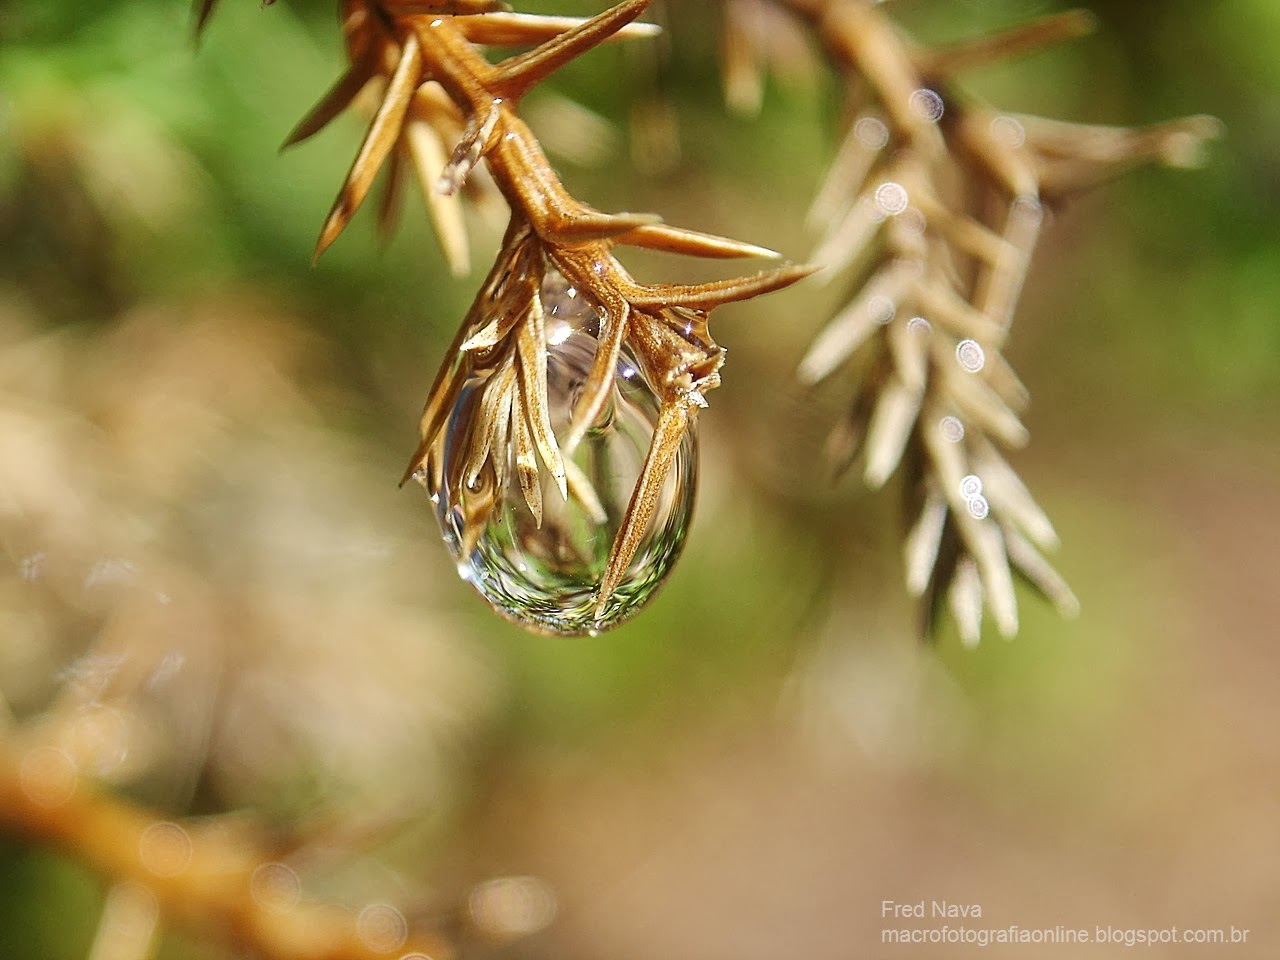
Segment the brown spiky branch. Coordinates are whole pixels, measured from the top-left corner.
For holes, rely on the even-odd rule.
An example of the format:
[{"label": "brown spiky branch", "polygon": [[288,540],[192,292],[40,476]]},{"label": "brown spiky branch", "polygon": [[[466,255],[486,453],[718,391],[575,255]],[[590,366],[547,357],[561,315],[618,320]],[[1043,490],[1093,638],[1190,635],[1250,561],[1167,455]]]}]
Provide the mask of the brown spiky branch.
[{"label": "brown spiky branch", "polygon": [[[663,483],[706,392],[718,385],[722,352],[709,335],[706,316],[714,307],[787,286],[811,271],[792,266],[750,277],[693,286],[636,284],[612,252],[618,244],[709,258],[777,256],[762,247],[665,225],[657,215],[601,212],[569,195],[518,110],[522,96],[556,70],[605,41],[652,36],[657,26],[635,22],[650,0],[625,0],[591,19],[522,15],[487,0],[440,3],[343,0],[340,8],[350,67],[288,137],[286,146],[302,141],[324,127],[370,85],[381,86],[381,103],[321,231],[315,257],[333,243],[365,200],[380,169],[390,167],[390,197],[408,158],[418,177],[445,256],[457,274],[468,269],[467,240],[458,193],[483,168],[510,208],[511,218],[502,249],[446,357],[425,405],[420,442],[405,476],[435,477],[441,469],[444,420],[466,377],[481,362],[498,368],[465,469],[469,488],[484,495],[472,496],[463,543],[475,543],[503,492],[507,444],[513,445],[519,482],[531,514],[542,524],[540,469],[550,472],[562,497],[576,496],[589,516],[600,515],[598,501],[567,458],[605,407],[624,345],[634,352],[662,408],[643,469],[612,546],[597,594],[597,614],[601,614],[643,538]],[[547,347],[538,292],[550,272],[558,272],[600,309],[599,348],[565,438],[556,440],[547,413],[546,379]],[[493,45],[531,47],[492,64],[482,50]],[[206,22],[214,0],[200,0],[198,22]]]},{"label": "brown spiky branch", "polygon": [[943,601],[949,603],[964,641],[977,642],[986,605],[1003,635],[1015,634],[1018,622],[1013,574],[1021,575],[1068,616],[1077,609],[1076,597],[1040,553],[1058,543],[1052,527],[1000,450],[1024,445],[1029,437],[1019,418],[1029,394],[1001,355],[1047,207],[1140,163],[1195,164],[1201,144],[1219,130],[1213,118],[1192,117],[1144,129],[1091,126],[1002,113],[966,94],[955,84],[958,72],[1085,34],[1094,20],[1081,10],[1050,16],[993,35],[938,48],[921,47],[903,33],[886,10],[870,0],[774,0],[796,17],[790,28],[743,29],[743,22],[760,15],[761,0],[730,0],[725,63],[731,102],[757,106],[762,74],[786,50],[795,50],[795,26],[808,27],[850,89],[851,122],[809,218],[825,235],[811,259],[830,269],[826,276],[855,275],[857,293],[817,337],[798,369],[801,381],[814,385],[862,355],[861,379],[848,416],[833,434],[828,450],[836,467],[844,470],[861,452],[866,483],[877,488],[905,463],[909,531],[905,543],[908,588],[924,598],[927,624],[935,624]]},{"label": "brown spiky branch", "polygon": [[[422,442],[405,475],[434,476],[441,468],[444,419],[468,374],[481,362],[499,369],[480,414],[493,422],[481,427],[465,472],[471,489],[487,489],[491,496],[474,498],[464,541],[479,537],[506,482],[506,446],[513,444],[520,484],[531,513],[541,523],[540,470],[548,470],[563,497],[576,496],[591,515],[594,498],[567,458],[605,407],[624,345],[634,352],[661,406],[657,429],[598,586],[597,611],[602,612],[638,547],[683,437],[707,391],[718,385],[722,352],[709,335],[706,319],[713,307],[789,285],[809,271],[792,266],[750,277],[691,286],[637,284],[613,254],[619,244],[714,258],[774,255],[761,247],[664,225],[654,214],[602,213],[567,193],[532,132],[517,113],[521,99],[531,88],[567,63],[606,40],[651,35],[653,26],[633,23],[649,0],[627,0],[588,20],[524,16],[454,4],[393,4],[346,0],[343,21],[351,67],[289,137],[292,144],[319,130],[375,79],[383,83],[381,104],[319,236],[317,257],[336,239],[365,199],[378,172],[399,149],[413,157],[447,257],[458,270],[465,266],[466,240],[457,195],[481,162],[512,212],[510,224],[495,267],[477,297],[431,391],[422,420]],[[546,379],[547,347],[538,293],[551,270],[560,273],[602,311],[597,354],[565,438],[555,438],[547,413]],[[491,64],[481,51],[488,44],[531,44],[531,49]]]}]

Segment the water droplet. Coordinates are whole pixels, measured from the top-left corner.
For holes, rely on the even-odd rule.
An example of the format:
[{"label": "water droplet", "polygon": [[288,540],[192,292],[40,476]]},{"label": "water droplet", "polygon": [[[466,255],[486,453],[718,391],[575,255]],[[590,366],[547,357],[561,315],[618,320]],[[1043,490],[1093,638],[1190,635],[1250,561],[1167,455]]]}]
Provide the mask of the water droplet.
[{"label": "water droplet", "polygon": [[939,429],[944,439],[954,443],[960,442],[965,437],[965,428],[962,422],[958,418],[949,415],[942,418],[939,423]]},{"label": "water droplet", "polygon": [[959,484],[959,490],[961,497],[967,500],[980,496],[983,490],[983,484],[980,478],[976,475],[971,474],[964,477]]},{"label": "water droplet", "polygon": [[626,620],[654,595],[680,552],[690,520],[696,480],[696,446],[692,432],[686,433],[659,496],[657,505],[626,573],[597,617],[598,587],[645,460],[661,408],[635,357],[624,347],[619,357],[608,401],[572,452],[565,447],[571,418],[584,392],[597,349],[600,314],[596,305],[551,270],[543,289],[543,312],[568,326],[568,332],[547,343],[547,419],[564,461],[565,496],[544,457],[519,437],[534,428],[522,392],[523,375],[515,376],[509,351],[505,374],[500,349],[493,364],[475,369],[464,382],[437,447],[441,463],[418,476],[430,492],[438,494],[437,517],[461,575],[502,615],[528,629],[552,635],[593,635]]},{"label": "water droplet", "polygon": [[896,304],[892,299],[886,296],[877,294],[870,297],[867,303],[867,309],[870,317],[876,324],[886,325],[892,321],[896,312]]},{"label": "water droplet", "polygon": [[990,125],[992,135],[1003,144],[1013,148],[1021,148],[1025,143],[1026,135],[1024,126],[1015,117],[1004,115],[993,118]]},{"label": "water droplet", "polygon": [[989,513],[989,505],[987,500],[981,494],[970,498],[965,501],[969,512],[975,519],[981,520],[986,518]]},{"label": "water droplet", "polygon": [[976,373],[982,370],[985,364],[985,353],[980,344],[970,338],[958,342],[956,349],[956,357],[961,367],[968,372]]},{"label": "water droplet", "polygon": [[923,317],[917,316],[908,321],[908,330],[915,334],[923,336],[931,332],[932,326],[928,320]]},{"label": "water droplet", "polygon": [[884,213],[890,215],[897,215],[906,210],[909,204],[909,193],[903,185],[894,181],[885,181],[876,188],[874,195],[877,206]]},{"label": "water droplet", "polygon": [[890,133],[886,124],[876,117],[864,116],[854,124],[853,131],[859,142],[866,147],[873,150],[878,150],[884,147],[888,142]]},{"label": "water droplet", "polygon": [[936,122],[941,119],[945,109],[943,99],[936,91],[926,88],[916,89],[911,95],[908,102],[911,109],[916,115],[930,122]]}]

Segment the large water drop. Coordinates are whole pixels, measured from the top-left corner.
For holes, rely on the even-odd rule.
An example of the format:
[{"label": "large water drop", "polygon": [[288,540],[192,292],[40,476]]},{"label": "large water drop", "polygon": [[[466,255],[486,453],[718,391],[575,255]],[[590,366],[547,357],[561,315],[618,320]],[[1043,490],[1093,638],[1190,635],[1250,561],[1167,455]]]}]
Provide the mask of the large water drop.
[{"label": "large water drop", "polygon": [[547,351],[546,392],[549,422],[564,461],[565,497],[552,470],[529,437],[537,430],[524,395],[526,377],[498,351],[491,364],[481,364],[466,378],[445,426],[439,462],[416,475],[432,495],[444,537],[461,574],[502,616],[538,633],[593,636],[629,618],[655,594],[680,552],[689,525],[696,482],[696,445],[692,432],[686,433],[661,490],[657,506],[622,580],[601,608],[598,591],[610,552],[642,470],[661,407],[632,353],[622,348],[608,402],[573,451],[565,447],[570,421],[584,390],[599,343],[600,311],[552,269],[542,286],[541,301]]}]

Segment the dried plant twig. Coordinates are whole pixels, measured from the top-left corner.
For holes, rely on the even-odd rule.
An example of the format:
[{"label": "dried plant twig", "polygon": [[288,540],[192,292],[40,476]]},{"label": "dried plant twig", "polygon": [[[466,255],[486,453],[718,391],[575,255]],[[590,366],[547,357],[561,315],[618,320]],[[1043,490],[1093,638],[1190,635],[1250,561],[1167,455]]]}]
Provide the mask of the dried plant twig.
[{"label": "dried plant twig", "polygon": [[[662,408],[661,420],[599,585],[597,607],[602,612],[630,563],[677,450],[708,390],[718,385],[723,352],[708,335],[707,314],[716,306],[784,287],[811,272],[806,267],[786,267],[752,277],[692,286],[642,285],[633,280],[612,252],[620,244],[717,259],[777,255],[759,246],[669,226],[653,214],[603,213],[572,197],[563,187],[534,135],[517,113],[521,97],[549,75],[602,42],[652,36],[658,27],[635,22],[650,0],[626,0],[589,19],[510,13],[503,4],[485,2],[395,3],[385,0],[342,0],[342,20],[350,67],[288,137],[286,145],[300,142],[324,127],[373,82],[384,88],[371,125],[320,233],[316,257],[331,245],[363,203],[379,170],[386,165],[394,182],[408,166],[418,177],[447,260],[457,274],[468,268],[467,241],[459,194],[482,162],[512,213],[500,254],[447,356],[426,404],[421,426],[422,440],[405,476],[435,477],[440,473],[446,414],[478,362],[497,366],[463,478],[472,492],[463,547],[474,545],[502,494],[509,443],[528,508],[540,525],[542,517],[540,470],[549,470],[562,497],[575,496],[590,514],[599,509],[593,493],[560,448],[572,452],[606,406],[623,347],[634,352]],[[550,273],[564,278],[602,311],[598,352],[566,437],[556,440],[547,414],[545,333],[538,293]],[[481,49],[496,45],[531,48],[492,64]],[[203,0],[199,21],[205,21],[214,0]]]},{"label": "dried plant twig", "polygon": [[[1012,636],[1019,626],[1012,574],[1023,576],[1067,616],[1077,611],[1077,599],[1039,552],[1057,545],[1056,534],[999,449],[1024,445],[1029,437],[1019,418],[1029,395],[1001,355],[1047,207],[1142,162],[1189,167],[1220,127],[1211,117],[1192,117],[1144,129],[1097,127],[998,112],[958,90],[956,73],[1081,35],[1093,26],[1093,18],[1082,10],[1053,15],[989,36],[938,48],[922,47],[903,34],[886,9],[868,0],[775,0],[817,35],[831,63],[848,81],[852,121],[809,217],[824,234],[812,259],[830,269],[826,277],[855,273],[858,292],[817,337],[798,369],[800,380],[811,385],[832,375],[857,352],[870,354],[848,417],[833,434],[828,452],[840,470],[865,453],[864,480],[877,488],[905,463],[908,522],[906,553],[908,589],[923,597],[926,624],[936,624],[941,605],[948,602],[965,642],[977,642],[983,607],[989,608],[1001,633]],[[733,24],[754,12],[759,0],[729,0],[731,38],[739,47],[728,61],[732,89],[754,89],[766,64],[778,57],[772,46],[784,31],[744,30]]]},{"label": "dried plant twig", "polygon": [[397,935],[394,945],[346,909],[304,898],[297,875],[241,825],[219,820],[175,821],[98,790],[81,772],[73,758],[55,747],[0,739],[0,827],[70,851],[111,884],[106,917],[116,925],[99,936],[144,947],[153,940],[158,917],[207,932],[234,949],[249,950],[265,960],[374,960],[398,949],[397,956],[416,953],[445,960],[455,954],[449,942],[432,932],[412,931]]},{"label": "dried plant twig", "polygon": [[[551,32],[538,18],[504,19],[491,31],[489,17],[402,18],[403,42],[386,104],[425,83],[438,83],[463,119],[463,132],[441,177],[450,190],[461,184],[482,157],[513,214],[496,266],[476,299],[432,392],[422,420],[422,442],[407,473],[440,471],[444,418],[476,362],[496,363],[499,372],[485,407],[494,420],[469,462],[468,480],[474,484],[485,470],[496,496],[505,480],[505,446],[509,430],[515,439],[517,469],[530,511],[541,522],[539,462],[554,478],[562,496],[576,495],[590,506],[591,494],[580,481],[570,486],[561,444],[571,452],[604,408],[623,346],[634,351],[664,410],[642,474],[614,543],[598,592],[598,609],[603,609],[631,561],[679,443],[706,391],[718,385],[722,352],[707,333],[706,316],[716,306],[782,287],[807,274],[807,268],[789,267],[752,277],[693,286],[636,284],[612,252],[620,244],[711,257],[757,256],[770,253],[756,246],[663,225],[651,214],[602,214],[566,193],[534,136],[515,111],[527,89],[593,46],[622,34],[648,2],[628,0],[587,21],[553,21],[557,31],[527,52],[490,65],[476,47],[487,40],[541,39]],[[556,440],[547,416],[545,337],[537,294],[552,269],[601,308],[600,348],[565,438]],[[321,237],[321,250],[347,222],[392,131],[403,117],[396,109],[383,108]],[[479,537],[489,512],[481,509],[469,521],[466,537]]]}]

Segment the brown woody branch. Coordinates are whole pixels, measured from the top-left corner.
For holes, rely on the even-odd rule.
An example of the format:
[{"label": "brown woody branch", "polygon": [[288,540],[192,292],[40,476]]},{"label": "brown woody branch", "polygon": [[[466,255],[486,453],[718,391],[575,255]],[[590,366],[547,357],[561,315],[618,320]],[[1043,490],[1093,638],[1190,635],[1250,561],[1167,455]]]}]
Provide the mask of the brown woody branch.
[{"label": "brown woody branch", "polygon": [[241,825],[219,820],[174,820],[107,793],[81,774],[71,756],[50,746],[29,746],[12,737],[0,741],[0,828],[68,852],[114,887],[139,893],[144,903],[153,898],[160,917],[206,933],[234,949],[250,951],[264,960],[386,960],[389,939],[400,956],[417,954],[439,960],[454,956],[453,946],[433,932],[413,931],[400,935],[362,929],[358,914],[339,906],[303,898],[292,870],[275,860],[265,845]]}]

